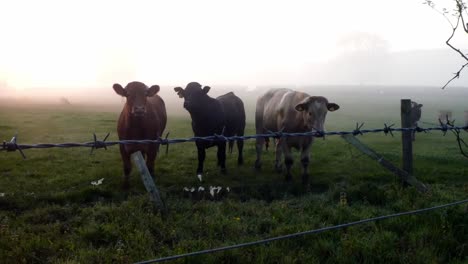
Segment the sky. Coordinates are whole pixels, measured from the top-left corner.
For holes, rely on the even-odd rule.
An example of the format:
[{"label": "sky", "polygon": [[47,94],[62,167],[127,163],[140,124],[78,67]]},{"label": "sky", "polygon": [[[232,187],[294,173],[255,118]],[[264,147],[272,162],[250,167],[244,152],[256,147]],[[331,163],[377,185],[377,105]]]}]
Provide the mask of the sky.
[{"label": "sky", "polygon": [[[232,84],[253,87],[260,85],[279,83],[296,84],[325,82],[312,76],[321,74],[316,70],[345,54],[361,49],[376,49],[387,54],[420,50],[447,49],[445,41],[451,32],[450,26],[443,17],[418,0],[346,0],[324,1],[315,0],[261,1],[252,0],[224,1],[219,0],[175,1],[59,1],[44,0],[40,1],[0,0],[0,83],[17,93],[39,88],[62,90],[74,90],[86,87],[109,87],[116,82],[124,84],[130,81],[138,80],[147,84],[174,85],[183,85],[193,80],[208,84]],[[462,47],[468,47],[467,35],[455,37],[454,43]],[[453,1],[449,0],[435,1],[437,6],[451,7]],[[447,70],[447,75],[456,72],[456,68]],[[344,79],[335,82],[353,84]]]}]

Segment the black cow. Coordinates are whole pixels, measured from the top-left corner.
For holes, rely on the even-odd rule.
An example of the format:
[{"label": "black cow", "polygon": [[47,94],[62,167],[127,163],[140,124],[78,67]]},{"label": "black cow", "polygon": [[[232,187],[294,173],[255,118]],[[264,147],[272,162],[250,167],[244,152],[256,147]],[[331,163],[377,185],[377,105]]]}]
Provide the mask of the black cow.
[{"label": "black cow", "polygon": [[[185,89],[179,87],[173,88],[180,98],[184,98],[184,108],[190,113],[192,120],[192,128],[195,136],[203,137],[216,135],[233,136],[243,136],[245,127],[245,112],[242,100],[231,92],[214,99],[207,94],[211,88],[208,86],[202,87],[198,82],[192,82],[187,85]],[[218,161],[222,173],[226,173],[226,168],[225,164],[226,156],[226,142],[222,141],[213,142],[201,141],[196,141],[198,153],[198,167],[196,173],[200,179],[203,172],[203,165],[205,158],[205,149],[214,146],[218,147],[217,155]],[[243,140],[237,140],[238,152],[238,165],[243,164],[243,157],[242,153],[243,147]],[[229,142],[230,149],[232,149],[233,142]]]}]

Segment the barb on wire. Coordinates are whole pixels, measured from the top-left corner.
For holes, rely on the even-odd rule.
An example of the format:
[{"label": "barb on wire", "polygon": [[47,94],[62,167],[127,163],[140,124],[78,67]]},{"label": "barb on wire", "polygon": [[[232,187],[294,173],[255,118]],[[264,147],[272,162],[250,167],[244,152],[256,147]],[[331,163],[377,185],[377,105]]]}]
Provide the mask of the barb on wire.
[{"label": "barb on wire", "polygon": [[419,133],[422,132],[427,133],[427,130],[423,128],[418,126],[419,125],[416,125],[415,130],[415,131]]},{"label": "barb on wire", "polygon": [[266,138],[271,137],[273,137],[275,139],[279,139],[283,137],[284,135],[283,136],[283,132],[285,128],[286,127],[282,127],[279,131],[275,131],[267,130],[267,131],[270,135],[265,136]]},{"label": "barb on wire", "polygon": [[18,133],[16,133],[9,142],[3,141],[2,148],[2,150],[6,150],[8,152],[12,152],[18,150],[19,150],[20,154],[22,155],[23,159],[26,159],[26,157],[20,146],[17,143],[17,137]]},{"label": "barb on wire", "polygon": [[352,132],[354,136],[359,135],[363,135],[362,131],[361,130],[362,126],[363,128],[364,123],[363,122],[360,126],[359,123],[356,123],[356,129]]},{"label": "barb on wire", "polygon": [[386,123],[384,123],[384,127],[385,126],[383,130],[383,131],[386,136],[389,132],[391,136],[394,137],[393,133],[392,132],[393,129],[391,128],[396,124],[393,124],[389,126],[388,127]]},{"label": "barb on wire", "polygon": [[314,131],[314,137],[319,137],[323,138],[324,141],[325,139],[325,132],[320,130],[318,130],[314,128],[313,127]]},{"label": "barb on wire", "polygon": [[230,139],[233,140],[232,138],[234,137],[228,137],[224,136],[224,134],[219,135],[215,133],[213,137],[213,140],[211,141],[224,141],[226,142],[230,140]]},{"label": "barb on wire", "polygon": [[163,143],[160,144],[165,145],[166,145],[166,153],[164,154],[168,155],[169,148],[168,137],[170,133],[171,132],[167,132],[167,133],[164,140],[163,139]]},{"label": "barb on wire", "polygon": [[446,123],[444,122],[439,118],[438,120],[440,124],[441,130],[441,132],[442,130],[444,137],[449,129],[448,122],[449,124],[448,119],[448,115],[447,117],[447,121]]},{"label": "barb on wire", "polygon": [[90,155],[93,154],[94,149],[98,149],[103,148],[106,150],[107,150],[107,145],[105,143],[110,134],[109,132],[102,141],[98,141],[95,133],[93,133],[94,143],[91,148]]}]

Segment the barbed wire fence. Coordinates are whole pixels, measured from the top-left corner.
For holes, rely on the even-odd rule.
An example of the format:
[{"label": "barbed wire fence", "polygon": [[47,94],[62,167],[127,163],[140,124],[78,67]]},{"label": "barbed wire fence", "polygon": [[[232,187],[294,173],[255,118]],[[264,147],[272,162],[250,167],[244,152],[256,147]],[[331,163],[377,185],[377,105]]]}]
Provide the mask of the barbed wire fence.
[{"label": "barbed wire fence", "polygon": [[[355,130],[343,131],[315,131],[300,133],[290,133],[281,131],[275,132],[269,131],[269,133],[244,136],[232,136],[216,135],[204,137],[196,137],[168,139],[169,132],[165,138],[160,138],[152,140],[128,140],[106,141],[111,133],[107,133],[103,140],[98,140],[96,134],[93,134],[93,141],[81,143],[67,143],[25,144],[19,144],[17,134],[9,141],[4,141],[1,146],[0,151],[13,152],[18,150],[25,160],[26,156],[22,150],[31,149],[66,148],[81,147],[91,148],[91,155],[95,149],[107,148],[109,146],[135,144],[155,144],[166,145],[166,153],[170,144],[201,141],[209,142],[222,141],[247,140],[259,138],[274,138],[279,139],[291,137],[315,137],[325,139],[326,136],[347,135],[357,136],[372,133],[380,133],[389,134],[393,137],[393,132],[409,132],[426,133],[434,131],[441,131],[444,137],[449,131],[455,135],[459,149],[462,155],[468,158],[468,155],[463,148],[468,148],[468,144],[462,139],[460,135],[462,131],[468,131],[468,125],[462,126],[455,126],[454,121],[450,121],[447,116],[446,121],[439,120],[440,125],[432,127],[425,128],[417,126],[410,128],[393,128],[394,124],[390,125],[384,124],[384,128],[370,129],[363,129],[364,123],[357,123]],[[280,236],[256,241],[215,248],[183,254],[144,261],[137,263],[152,263],[172,260],[205,254],[263,244],[269,243],[274,241],[288,239],[306,235],[324,232],[376,221],[407,215],[411,215],[448,207],[468,203],[467,199],[451,203],[407,212],[403,212],[361,220],[344,224],[284,235]]]},{"label": "barbed wire fence", "polygon": [[[94,141],[79,143],[74,143],[70,142],[64,143],[50,143],[28,144],[18,144],[18,133],[9,141],[3,141],[0,151],[13,152],[18,150],[24,159],[26,156],[22,150],[31,149],[66,148],[83,147],[91,148],[91,154],[96,149],[106,148],[109,146],[119,145],[144,144],[154,144],[167,145],[181,143],[201,141],[210,142],[226,141],[247,140],[259,138],[274,138],[278,139],[292,137],[310,137],[325,138],[326,136],[347,135],[352,135],[356,136],[371,133],[382,133],[393,136],[393,132],[412,132],[425,133],[433,131],[441,131],[444,137],[448,131],[453,132],[461,148],[462,145],[468,147],[467,143],[459,136],[462,130],[468,131],[468,125],[462,127],[453,125],[453,121],[444,122],[440,121],[441,125],[436,127],[423,128],[418,126],[413,128],[393,128],[394,124],[390,125],[384,124],[384,128],[370,129],[362,129],[364,123],[356,123],[356,129],[349,131],[316,131],[296,133],[291,133],[279,131],[275,132],[270,131],[269,133],[243,136],[231,136],[217,135],[202,137],[178,138],[171,139],[165,138],[138,140],[128,140],[106,141],[110,134],[109,132],[103,140],[98,140],[96,134],[93,134]],[[467,155],[462,149],[462,154]]]},{"label": "barbed wire fence", "polygon": [[[468,131],[468,125],[461,127],[454,125],[454,121],[450,121],[447,115],[447,120],[444,122],[439,119],[440,126],[425,128],[417,126],[410,128],[393,128],[394,124],[388,125],[385,123],[383,128],[371,129],[362,129],[365,123],[356,123],[355,130],[343,131],[316,131],[297,133],[289,133],[281,131],[273,132],[269,130],[269,133],[243,136],[232,136],[216,135],[204,137],[196,137],[168,139],[169,132],[165,137],[152,140],[128,140],[106,141],[111,133],[107,133],[103,140],[98,140],[96,134],[93,134],[93,141],[89,142],[79,143],[70,142],[66,143],[25,144],[19,144],[17,134],[9,141],[4,141],[1,146],[0,151],[15,152],[17,149],[25,160],[26,156],[23,150],[30,149],[64,148],[83,147],[91,148],[90,155],[96,149],[106,148],[109,146],[119,145],[144,144],[155,144],[166,145],[166,155],[170,144],[201,141],[209,142],[242,140],[246,140],[260,138],[271,138],[279,139],[291,137],[315,137],[325,139],[326,136],[335,136],[337,135],[346,137],[348,135],[356,136],[371,133],[383,133],[386,135],[394,136],[393,132],[425,133],[433,131],[441,131],[444,137],[449,130],[454,134],[460,151],[462,155],[468,158],[468,155],[464,149],[468,148],[468,144],[462,139],[460,135],[462,131]],[[429,189],[412,175],[412,150],[409,154],[403,150],[403,170],[399,170],[394,166],[389,169],[401,178],[402,183],[413,185],[421,192],[425,192]],[[402,140],[403,147],[407,147],[408,141]],[[379,158],[377,162],[382,163],[383,158]],[[383,166],[388,169],[388,166]]]}]

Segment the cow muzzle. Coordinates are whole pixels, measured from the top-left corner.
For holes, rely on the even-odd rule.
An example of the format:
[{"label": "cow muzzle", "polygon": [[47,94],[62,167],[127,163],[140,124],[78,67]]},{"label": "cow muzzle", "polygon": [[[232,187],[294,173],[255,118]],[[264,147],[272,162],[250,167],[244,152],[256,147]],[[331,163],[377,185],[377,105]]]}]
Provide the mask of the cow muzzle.
[{"label": "cow muzzle", "polygon": [[132,110],[132,114],[137,117],[143,117],[146,113],[146,108],[143,106],[134,106]]}]

